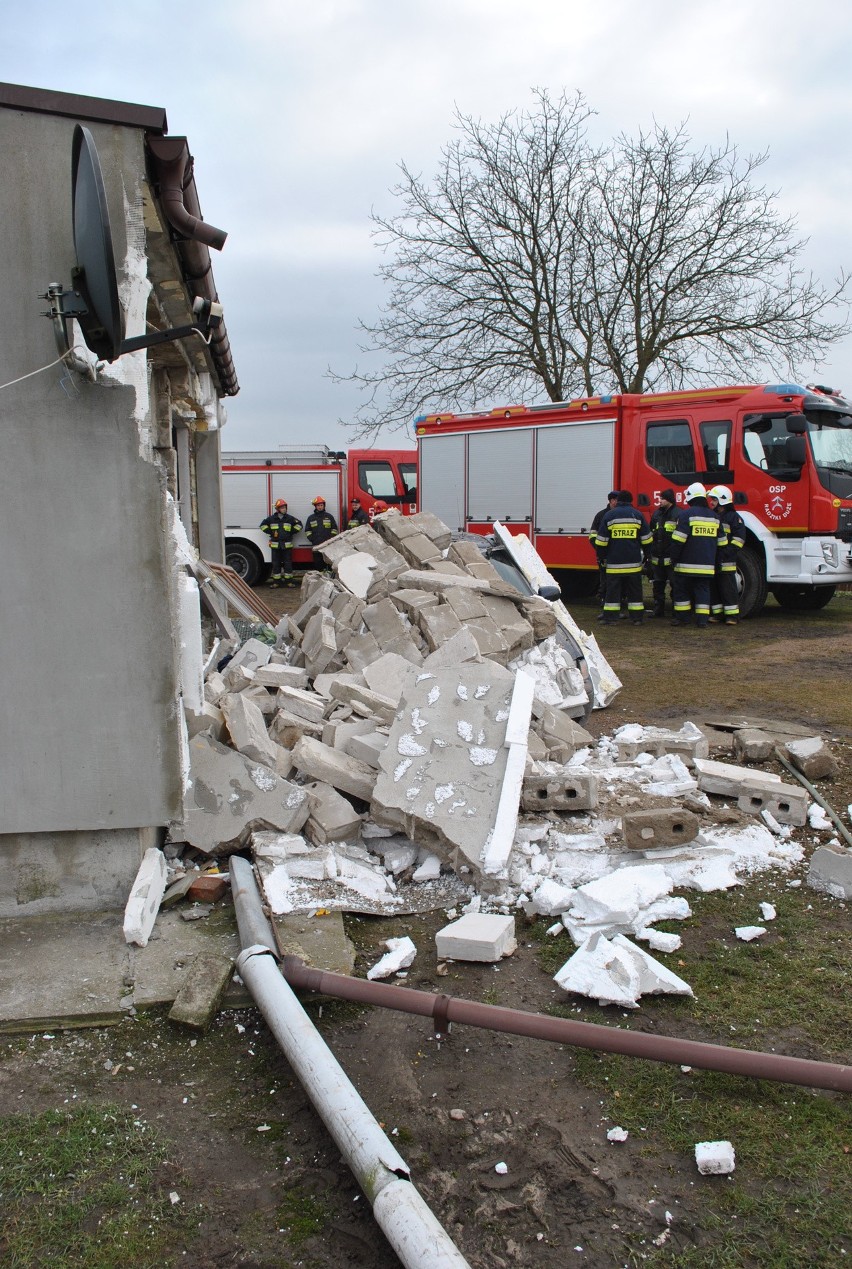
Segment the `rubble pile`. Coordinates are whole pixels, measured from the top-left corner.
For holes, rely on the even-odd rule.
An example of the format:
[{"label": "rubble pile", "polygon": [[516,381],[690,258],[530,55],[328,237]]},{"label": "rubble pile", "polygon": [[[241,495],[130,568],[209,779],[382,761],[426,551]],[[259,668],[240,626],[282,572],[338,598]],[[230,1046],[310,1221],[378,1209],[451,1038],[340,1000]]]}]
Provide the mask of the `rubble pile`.
[{"label": "rubble pile", "polygon": [[[450,531],[433,516],[385,514],[322,545],[330,573],[305,576],[298,610],[278,623],[275,645],[251,638],[207,672],[201,711],[187,711],[188,771],[182,823],[172,825],[171,840],[214,860],[251,848],[273,914],[333,909],[387,913],[457,907],[558,918],[578,950],[555,978],[566,989],[629,1005],[644,991],[689,992],[689,987],[631,940],[663,953],[676,951],[681,939],[654,924],[688,917],[690,904],[674,890],[729,888],[745,875],[771,868],[791,869],[804,855],[793,830],[810,827],[808,791],[770,772],[712,759],[706,733],[688,721],[678,731],[627,724],[597,742],[582,726],[590,710],[588,682],[557,637],[557,604],[513,590],[472,542],[451,540]],[[833,761],[818,741],[793,733],[785,751],[797,768],[830,776]],[[741,762],[771,758],[778,738],[743,726],[732,751]],[[821,851],[847,864],[849,856],[834,837]]]}]

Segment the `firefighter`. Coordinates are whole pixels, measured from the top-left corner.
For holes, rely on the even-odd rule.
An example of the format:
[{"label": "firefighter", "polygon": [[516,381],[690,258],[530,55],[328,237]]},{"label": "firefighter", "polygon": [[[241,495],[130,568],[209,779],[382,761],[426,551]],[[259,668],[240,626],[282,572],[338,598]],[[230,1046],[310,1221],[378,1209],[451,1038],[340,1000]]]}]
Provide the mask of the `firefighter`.
[{"label": "firefighter", "polygon": [[281,498],[275,502],[273,513],[265,518],[259,526],[269,537],[272,560],[271,566],[270,587],[297,585],[297,579],[292,567],[292,550],[295,537],[302,530],[302,522],[287,513],[287,502]]},{"label": "firefighter", "polygon": [[355,497],[351,500],[351,510],[349,519],[346,528],[350,529],[364,525],[369,523],[369,515],[363,509],[359,498]]},{"label": "firefighter", "polygon": [[671,538],[671,556],[673,567],[673,590],[674,626],[685,626],[689,624],[690,611],[694,611],[696,625],[701,629],[709,625],[711,584],[715,575],[717,547],[725,542],[725,528],[708,504],[706,488],[701,482],[695,482],[686,489],[684,496],[686,505],[677,516]]},{"label": "firefighter", "polygon": [[644,604],[642,596],[642,574],[644,558],[654,540],[643,514],[632,506],[632,494],[628,491],[619,491],[615,507],[606,511],[600,521],[594,542],[595,548],[603,558],[606,576],[606,589],[602,619],[604,624],[615,624],[619,617],[622,602],[626,600],[629,618],[634,624],[641,624],[644,616]]},{"label": "firefighter", "polygon": [[613,490],[607,494],[607,506],[595,513],[588,536],[590,541],[595,549],[598,562],[598,584],[597,595],[601,612],[597,620],[603,620],[603,610],[606,588],[606,573],[603,560],[600,552],[595,545],[595,541],[602,518],[610,511],[615,509],[619,491]]},{"label": "firefighter", "polygon": [[714,593],[711,605],[711,622],[737,625],[739,620],[739,597],[736,572],[736,563],[738,554],[745,544],[746,532],[744,521],[733,507],[733,498],[730,488],[724,485],[717,485],[708,491],[708,502],[724,526],[726,537],[724,544],[720,546],[717,555]]},{"label": "firefighter", "polygon": [[338,535],[339,530],[335,518],[326,508],[326,500],[321,496],[317,496],[311,501],[314,510],[305,523],[305,531],[313,550],[313,566],[320,570],[325,570],[325,561],[316,548],[329,539]]},{"label": "firefighter", "polygon": [[653,540],[647,574],[652,582],[653,596],[653,606],[651,615],[656,618],[662,618],[665,614],[665,602],[667,585],[671,592],[671,559],[670,555],[671,533],[674,527],[673,511],[676,507],[676,498],[673,490],[669,488],[662,491],[659,496],[659,505],[652,515],[650,521],[650,528]]}]

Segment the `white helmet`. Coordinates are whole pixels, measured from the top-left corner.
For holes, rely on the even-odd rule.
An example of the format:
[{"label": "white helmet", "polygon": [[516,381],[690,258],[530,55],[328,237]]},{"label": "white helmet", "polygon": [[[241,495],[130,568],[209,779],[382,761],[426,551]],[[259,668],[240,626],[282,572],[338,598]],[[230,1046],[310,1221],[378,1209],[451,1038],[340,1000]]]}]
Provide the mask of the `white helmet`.
[{"label": "white helmet", "polygon": [[703,483],[699,482],[694,482],[687,487],[684,494],[685,501],[688,502],[698,498],[702,498],[707,496],[707,491]]},{"label": "white helmet", "polygon": [[714,498],[720,506],[726,506],[732,504],[733,499],[731,490],[727,486],[721,485],[716,485],[708,491],[708,496]]}]

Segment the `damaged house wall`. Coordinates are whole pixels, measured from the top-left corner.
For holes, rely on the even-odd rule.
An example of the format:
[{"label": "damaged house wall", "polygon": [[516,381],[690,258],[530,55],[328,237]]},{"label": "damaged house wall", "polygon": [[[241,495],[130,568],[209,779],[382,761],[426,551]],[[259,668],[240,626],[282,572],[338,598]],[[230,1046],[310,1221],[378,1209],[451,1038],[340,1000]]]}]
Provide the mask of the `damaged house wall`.
[{"label": "damaged house wall", "polygon": [[[63,909],[122,906],[145,849],[160,842],[163,827],[180,807],[182,778],[178,628],[178,608],[168,492],[192,509],[187,528],[214,559],[222,547],[218,496],[218,428],[223,419],[212,376],[173,344],[162,354],[131,353],[105,367],[94,382],[57,364],[0,392],[0,514],[5,548],[0,559],[0,620],[3,637],[0,790],[0,859],[4,872],[0,917]],[[6,179],[0,188],[0,327],[3,331],[2,382],[12,381],[54,361],[58,351],[39,296],[55,280],[69,287],[75,259],[71,215],[71,146],[75,123],[83,120],[95,139],[103,170],[127,337],[145,333],[146,324],[168,327],[181,307],[190,320],[180,267],[146,177],[145,130],[159,111],[2,85],[0,95],[0,150]],[[191,418],[191,490],[177,490],[174,448],[176,401]],[[204,493],[196,489],[196,451],[203,450]],[[71,328],[83,357],[93,362],[75,325]],[[171,295],[170,312],[163,311],[162,295]]]}]

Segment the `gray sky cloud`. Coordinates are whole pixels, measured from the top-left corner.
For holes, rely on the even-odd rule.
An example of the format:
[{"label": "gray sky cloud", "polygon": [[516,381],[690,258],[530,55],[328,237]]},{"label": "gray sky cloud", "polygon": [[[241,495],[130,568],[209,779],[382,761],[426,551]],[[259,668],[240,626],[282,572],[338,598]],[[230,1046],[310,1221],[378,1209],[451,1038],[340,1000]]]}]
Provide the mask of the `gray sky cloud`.
[{"label": "gray sky cloud", "polygon": [[[323,377],[327,364],[344,373],[360,361],[358,319],[372,319],[383,299],[376,273],[382,256],[371,241],[370,210],[390,211],[399,160],[429,177],[451,132],[454,108],[487,119],[530,104],[530,88],[582,90],[598,113],[592,129],[598,138],[687,119],[695,144],[719,144],[728,133],[744,152],[771,151],[763,176],[810,242],[805,263],[827,282],[850,262],[849,214],[852,174],[847,156],[852,114],[852,90],[847,73],[852,47],[852,13],[834,0],[689,0],[525,0],[312,0],[248,0],[240,6],[214,0],[185,16],[163,0],[135,7],[83,0],[73,6],[37,0],[5,7],[0,79],[166,107],[171,132],[189,138],[204,215],[230,235],[214,266],[242,389],[230,406],[224,447],[238,450],[312,441],[343,447],[350,437],[336,420],[350,418],[359,399],[352,389]],[[852,389],[852,339],[834,347],[824,367],[801,366],[798,377]]]}]

